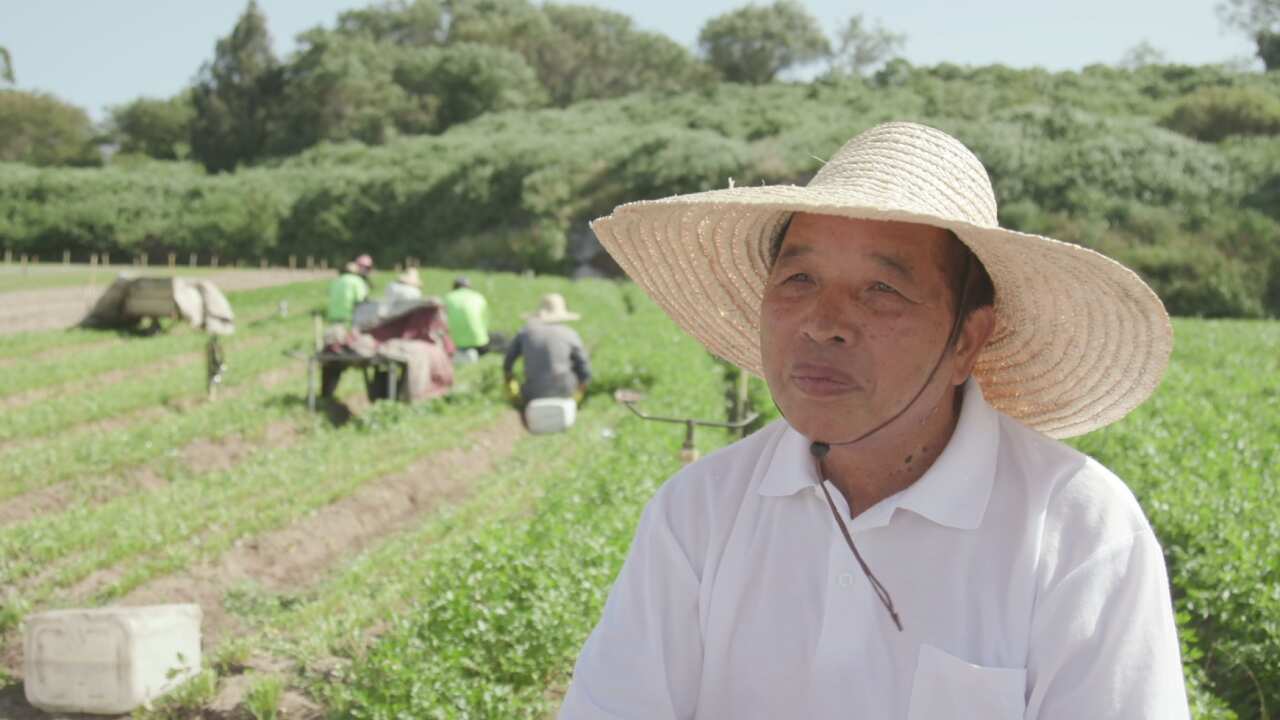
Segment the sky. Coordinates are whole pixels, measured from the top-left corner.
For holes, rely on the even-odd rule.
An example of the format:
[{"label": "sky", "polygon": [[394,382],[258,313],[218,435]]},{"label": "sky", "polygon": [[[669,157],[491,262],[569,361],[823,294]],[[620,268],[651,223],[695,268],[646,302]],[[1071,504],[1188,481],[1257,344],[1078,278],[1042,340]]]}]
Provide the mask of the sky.
[{"label": "sky", "polygon": [[[1218,0],[865,0],[858,4],[833,0],[801,0],[830,35],[855,11],[907,37],[902,55],[914,64],[929,65],[945,61],[961,64],[1000,63],[1016,67],[1040,66],[1052,70],[1078,69],[1091,63],[1117,63],[1127,51],[1145,40],[1172,61],[1193,64],[1236,61],[1252,57],[1254,47],[1244,36],[1223,29],[1214,10]],[[104,118],[106,108],[140,97],[169,97],[190,83],[202,63],[212,58],[216,40],[229,32],[247,2],[243,0],[0,0],[0,45],[11,52],[18,89],[47,92],[88,110],[95,121]],[[661,32],[692,49],[700,28],[708,19],[748,3],[741,0],[596,0],[587,3],[628,14],[643,29]],[[372,4],[369,0],[258,0],[273,35],[277,54],[283,58],[295,48],[295,35],[317,25],[332,26],[340,11]]]}]

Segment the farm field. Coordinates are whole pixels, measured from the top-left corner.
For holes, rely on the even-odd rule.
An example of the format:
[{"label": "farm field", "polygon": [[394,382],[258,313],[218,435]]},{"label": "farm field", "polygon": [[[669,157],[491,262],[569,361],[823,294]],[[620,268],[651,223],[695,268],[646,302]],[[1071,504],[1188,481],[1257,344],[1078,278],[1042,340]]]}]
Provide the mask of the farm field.
[{"label": "farm field", "polygon": [[[584,317],[577,325],[591,352],[597,379],[571,433],[529,437],[502,398],[500,357],[460,368],[454,395],[422,406],[368,405],[354,373],[347,373],[330,413],[306,412],[304,365],[295,357],[311,343],[310,309],[321,304],[323,280],[232,291],[238,330],[226,345],[231,370],[217,401],[203,398],[202,336],[183,328],[148,338],[75,330],[0,334],[0,691],[0,717],[44,717],[21,701],[20,622],[25,613],[54,607],[193,601],[205,608],[206,670],[142,717],[265,717],[278,707],[286,717],[547,717],[557,705],[578,648],[597,617],[646,498],[678,467],[682,427],[639,422],[609,398],[617,387],[642,389],[646,407],[660,414],[725,419],[734,370],[708,356],[631,284],[472,273],[473,284],[490,298],[496,328],[513,332],[544,292],[559,291]],[[1169,558],[1196,718],[1270,718],[1280,708],[1280,322],[1177,320],[1174,364],[1155,398],[1121,423],[1073,442],[1125,477],[1150,516]],[[452,272],[424,271],[426,292],[447,290]],[[704,453],[733,439],[724,432],[698,431]],[[771,405],[758,383],[751,398],[766,416]]]}]

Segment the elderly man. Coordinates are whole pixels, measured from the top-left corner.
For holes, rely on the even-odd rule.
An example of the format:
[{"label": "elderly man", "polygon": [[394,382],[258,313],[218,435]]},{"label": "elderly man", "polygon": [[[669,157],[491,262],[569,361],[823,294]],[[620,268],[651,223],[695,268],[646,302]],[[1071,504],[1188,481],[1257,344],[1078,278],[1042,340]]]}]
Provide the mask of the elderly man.
[{"label": "elderly man", "polygon": [[765,378],[784,419],[686,468],[666,483],[648,505],[601,619],[580,654],[561,718],[1035,718],[1186,718],[1188,713],[1166,571],[1160,547],[1132,493],[1106,468],[1055,440],[1113,423],[1151,394],[1167,362],[1173,337],[1161,303],[1133,272],[1087,249],[999,228],[990,182],[978,158],[940,130],[892,122],[854,137],[805,187],[743,187],[622,206],[592,227],[625,270],[683,327],[712,351]]}]

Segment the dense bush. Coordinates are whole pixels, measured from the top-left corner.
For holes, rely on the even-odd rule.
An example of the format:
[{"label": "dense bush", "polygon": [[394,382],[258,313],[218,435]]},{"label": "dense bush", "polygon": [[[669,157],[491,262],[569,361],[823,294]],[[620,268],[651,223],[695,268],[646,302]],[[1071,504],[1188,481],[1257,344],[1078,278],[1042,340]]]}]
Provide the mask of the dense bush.
[{"label": "dense bush", "polygon": [[1165,126],[1199,140],[1215,142],[1234,135],[1271,135],[1280,133],[1280,100],[1274,94],[1256,88],[1240,87],[1208,87],[1197,90],[1180,101],[1162,122]]},{"label": "dense bush", "polygon": [[1193,315],[1280,315],[1280,136],[1235,136],[1216,144],[1201,143],[1157,124],[1175,104],[1207,88],[1276,94],[1280,80],[1208,67],[1163,66],[1127,71],[1094,66],[1078,73],[941,65],[926,69],[895,61],[870,80],[828,78],[808,84],[718,85],[682,94],[643,93],[551,109],[488,113],[437,136],[403,137],[374,148],[355,143],[322,144],[294,157],[220,178],[205,178],[178,164],[81,171],[0,165],[0,246],[53,257],[65,249],[162,252],[167,249],[282,261],[289,255],[325,257],[332,261],[367,250],[386,266],[408,255],[435,262],[505,269],[565,270],[566,236],[621,202],[736,184],[802,183],[852,135],[882,120],[905,119],[927,122],[954,134],[974,149],[990,170],[1005,225],[1083,244],[1132,263],[1151,281],[1174,313]]}]

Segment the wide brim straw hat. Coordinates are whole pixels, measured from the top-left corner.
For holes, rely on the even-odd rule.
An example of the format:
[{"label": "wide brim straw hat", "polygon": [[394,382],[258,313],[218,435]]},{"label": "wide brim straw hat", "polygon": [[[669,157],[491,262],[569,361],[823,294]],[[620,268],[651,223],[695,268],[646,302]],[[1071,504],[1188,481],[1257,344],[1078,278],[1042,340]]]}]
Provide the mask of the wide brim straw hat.
[{"label": "wide brim straw hat", "polygon": [[1087,248],[1041,236],[1000,228],[990,179],[978,158],[957,140],[939,130],[914,123],[895,122],[875,126],[852,139],[824,164],[808,185],[733,187],[623,205],[591,224],[605,249],[677,324],[716,355],[762,377],[759,312],[769,268],[771,243],[792,213],[803,212],[866,219],[917,223],[948,229],[971,249],[993,280],[996,328],[978,358],[973,374],[988,402],[995,408],[1048,435],[1060,438],[1082,434],[1116,421],[1149,397],[1160,381],[1172,350],[1172,328],[1161,300],[1135,273],[1113,260]]},{"label": "wide brim straw hat", "polygon": [[566,302],[562,295],[555,293],[550,293],[542,296],[538,310],[524,314],[525,318],[547,323],[570,322],[580,319],[580,314],[568,311]]}]

